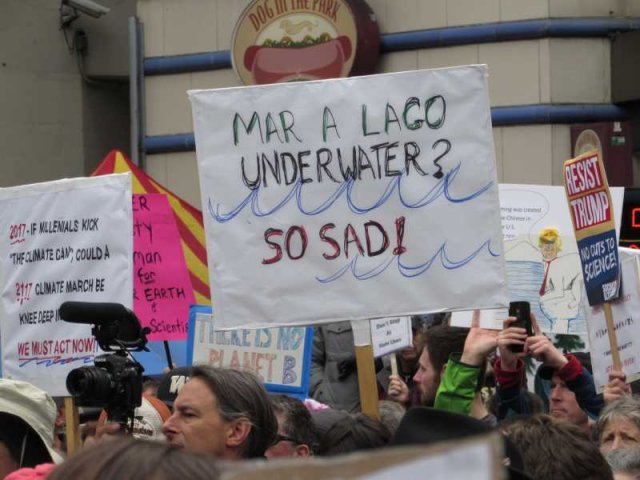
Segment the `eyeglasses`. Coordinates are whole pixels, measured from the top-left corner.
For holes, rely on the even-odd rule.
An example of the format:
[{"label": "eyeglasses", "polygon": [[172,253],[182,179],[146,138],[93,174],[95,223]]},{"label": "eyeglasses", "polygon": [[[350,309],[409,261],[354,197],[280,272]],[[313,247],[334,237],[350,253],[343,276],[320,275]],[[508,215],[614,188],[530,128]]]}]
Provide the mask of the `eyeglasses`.
[{"label": "eyeglasses", "polygon": [[278,434],[277,434],[276,438],[274,442],[274,445],[281,442],[286,441],[292,442],[293,443],[297,445],[301,444],[302,443],[290,437],[284,435]]}]

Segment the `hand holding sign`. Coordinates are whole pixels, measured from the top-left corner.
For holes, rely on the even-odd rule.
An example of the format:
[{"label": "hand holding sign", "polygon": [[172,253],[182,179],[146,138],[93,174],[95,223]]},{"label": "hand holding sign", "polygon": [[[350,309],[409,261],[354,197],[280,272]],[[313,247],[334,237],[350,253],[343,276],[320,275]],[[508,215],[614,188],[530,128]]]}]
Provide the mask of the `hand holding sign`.
[{"label": "hand holding sign", "polygon": [[622,371],[613,369],[609,375],[609,383],[604,387],[604,391],[603,393],[605,405],[607,405],[619,399],[624,395],[631,395],[631,390],[630,385],[626,384],[626,376]]},{"label": "hand holding sign", "polygon": [[389,384],[387,392],[390,399],[396,402],[403,404],[407,404],[409,401],[409,388],[399,375],[389,375]]}]

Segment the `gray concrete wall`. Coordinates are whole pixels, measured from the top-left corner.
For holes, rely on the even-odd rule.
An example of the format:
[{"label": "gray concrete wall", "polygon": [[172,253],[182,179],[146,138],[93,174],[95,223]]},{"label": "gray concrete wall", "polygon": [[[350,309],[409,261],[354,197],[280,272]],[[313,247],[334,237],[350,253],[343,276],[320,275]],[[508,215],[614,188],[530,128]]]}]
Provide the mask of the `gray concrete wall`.
[{"label": "gray concrete wall", "polygon": [[[79,74],[75,56],[70,53],[59,25],[59,0],[1,0],[0,5],[0,186],[9,186],[86,175],[112,147],[129,148],[128,89],[120,86],[87,86]],[[89,73],[97,76],[126,78],[128,74],[127,18],[135,8],[135,0],[100,0],[104,5],[112,7],[112,12],[100,19],[82,17],[72,24],[72,28],[85,28],[89,41],[87,64]],[[68,41],[72,39],[72,32],[68,33]],[[105,22],[115,25],[108,28]]]}]

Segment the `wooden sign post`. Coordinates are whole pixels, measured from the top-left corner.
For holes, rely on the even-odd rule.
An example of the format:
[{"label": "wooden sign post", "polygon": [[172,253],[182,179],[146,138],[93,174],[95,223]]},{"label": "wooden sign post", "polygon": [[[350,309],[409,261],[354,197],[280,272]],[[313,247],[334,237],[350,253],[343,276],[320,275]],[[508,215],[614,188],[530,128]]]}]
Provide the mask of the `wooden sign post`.
[{"label": "wooden sign post", "polygon": [[75,405],[73,397],[67,395],[64,399],[66,426],[65,426],[67,442],[67,455],[70,457],[77,453],[81,446],[81,441],[79,427],[79,416],[78,411]]},{"label": "wooden sign post", "polygon": [[613,316],[611,305],[608,301],[603,306],[604,311],[607,325],[608,335],[611,351],[614,369],[620,371],[622,368],[618,346],[617,338],[615,330],[615,326]]},{"label": "wooden sign post", "polygon": [[373,418],[379,419],[377,380],[376,375],[374,361],[373,348],[371,344],[371,340],[369,320],[359,320],[355,321],[351,321],[353,331],[357,369],[360,399],[361,405],[361,412]]}]

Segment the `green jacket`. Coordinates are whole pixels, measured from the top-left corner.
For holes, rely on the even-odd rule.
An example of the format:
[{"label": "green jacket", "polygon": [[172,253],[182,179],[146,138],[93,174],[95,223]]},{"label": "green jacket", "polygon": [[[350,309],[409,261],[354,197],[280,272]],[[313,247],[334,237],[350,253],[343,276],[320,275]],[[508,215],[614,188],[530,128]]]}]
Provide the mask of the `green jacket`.
[{"label": "green jacket", "polygon": [[478,378],[481,368],[480,366],[473,366],[460,362],[461,354],[451,354],[447,364],[438,389],[434,405],[435,408],[465,415],[469,415],[471,408],[471,404],[475,397]]}]

